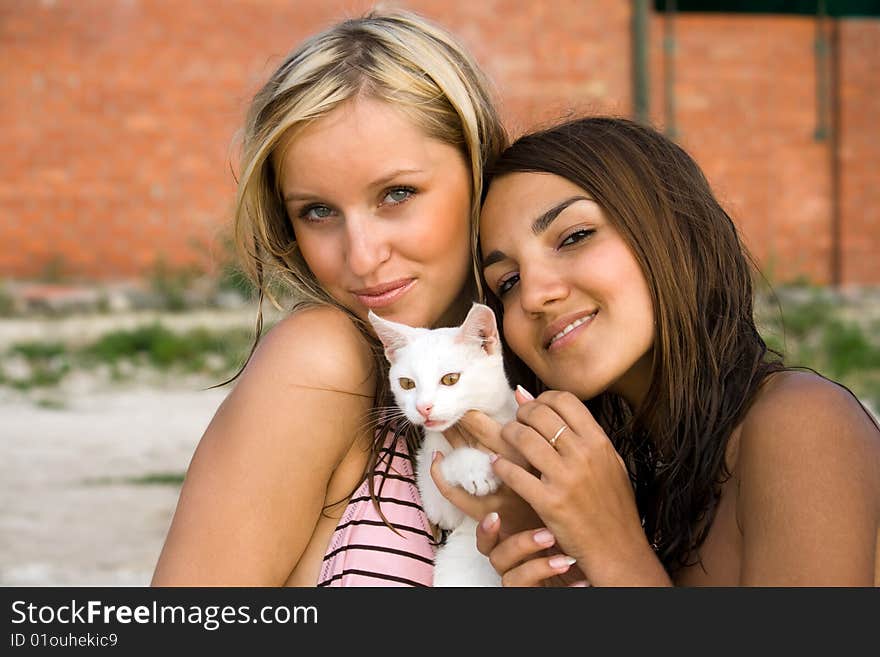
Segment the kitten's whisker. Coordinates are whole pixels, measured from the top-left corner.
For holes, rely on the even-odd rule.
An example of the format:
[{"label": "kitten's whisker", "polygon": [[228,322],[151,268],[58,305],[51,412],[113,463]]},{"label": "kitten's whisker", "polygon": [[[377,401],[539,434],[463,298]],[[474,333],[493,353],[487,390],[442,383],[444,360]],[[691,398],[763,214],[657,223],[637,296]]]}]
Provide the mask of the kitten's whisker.
[{"label": "kitten's whisker", "polygon": [[404,415],[402,411],[394,407],[390,407],[386,408],[381,408],[373,409],[365,414],[371,420],[381,420],[384,418],[394,418],[403,417]]},{"label": "kitten's whisker", "polygon": [[382,423],[404,419],[402,420],[406,420],[406,416],[400,408],[396,406],[384,406],[371,409],[364,414],[363,420],[366,427],[372,430],[378,429]]}]

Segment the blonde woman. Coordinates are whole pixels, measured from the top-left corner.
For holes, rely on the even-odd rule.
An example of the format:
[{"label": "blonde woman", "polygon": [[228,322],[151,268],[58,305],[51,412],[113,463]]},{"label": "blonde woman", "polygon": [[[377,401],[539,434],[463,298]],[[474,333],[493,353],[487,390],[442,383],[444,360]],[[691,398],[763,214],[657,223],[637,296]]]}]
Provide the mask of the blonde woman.
[{"label": "blonde woman", "polygon": [[234,387],[217,412],[195,451],[153,579],[153,585],[430,586],[435,536],[421,508],[409,461],[417,436],[384,420],[382,409],[391,405],[383,356],[365,318],[370,310],[388,319],[422,327],[458,324],[479,289],[474,267],[475,229],[483,165],[503,148],[506,139],[485,80],[469,55],[442,29],[413,13],[374,13],[339,24],[311,38],[289,55],[254,98],[245,127],[235,225],[244,261],[264,296],[269,279],[283,278],[303,300],[258,343]]}]

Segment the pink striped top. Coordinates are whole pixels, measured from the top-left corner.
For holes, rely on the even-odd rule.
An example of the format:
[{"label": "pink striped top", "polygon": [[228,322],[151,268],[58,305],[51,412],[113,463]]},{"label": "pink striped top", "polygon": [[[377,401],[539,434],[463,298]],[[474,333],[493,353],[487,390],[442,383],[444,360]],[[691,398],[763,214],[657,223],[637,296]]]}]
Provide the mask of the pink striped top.
[{"label": "pink striped top", "polygon": [[424,587],[432,585],[435,542],[428,520],[423,510],[420,496],[415,482],[412,459],[402,437],[395,441],[393,432],[389,432],[382,450],[381,460],[373,476],[374,486],[383,513],[396,532],[386,525],[377,511],[369,493],[368,478],[363,482],[353,495],[331,538],[316,586],[347,587],[398,587],[407,586]]}]

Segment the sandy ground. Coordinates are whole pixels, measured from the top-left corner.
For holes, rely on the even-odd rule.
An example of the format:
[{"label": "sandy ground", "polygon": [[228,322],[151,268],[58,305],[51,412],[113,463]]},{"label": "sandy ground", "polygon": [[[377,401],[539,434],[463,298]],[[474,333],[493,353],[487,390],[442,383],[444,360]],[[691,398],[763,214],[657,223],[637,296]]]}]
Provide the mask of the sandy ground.
[{"label": "sandy ground", "polygon": [[[0,386],[0,586],[148,586],[176,505],[179,488],[178,484],[139,484],[129,480],[150,475],[182,474],[187,468],[197,443],[229,388],[205,390],[216,382],[196,379],[156,380],[110,385],[87,373],[70,374],[63,387],[22,393]],[[92,340],[110,329],[129,328],[159,320],[171,328],[252,326],[253,310],[162,315],[155,313],[130,313],[101,317],[10,319],[0,321],[0,348],[25,340],[80,342]]]},{"label": "sandy ground", "polygon": [[133,385],[124,389],[95,391],[67,398],[63,409],[44,408],[18,395],[5,394],[0,400],[0,585],[7,586],[140,586],[148,584],[175,507],[179,490],[175,484],[148,485],[126,482],[129,478],[160,473],[182,473],[187,467],[198,440],[228,390],[158,389]]}]

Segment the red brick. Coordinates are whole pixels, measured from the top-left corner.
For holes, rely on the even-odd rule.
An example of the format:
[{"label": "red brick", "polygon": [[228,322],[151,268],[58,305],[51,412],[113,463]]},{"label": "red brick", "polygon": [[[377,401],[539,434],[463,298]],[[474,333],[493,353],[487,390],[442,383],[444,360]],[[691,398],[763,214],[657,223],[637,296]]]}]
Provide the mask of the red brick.
[{"label": "red brick", "polygon": [[[4,84],[0,122],[0,276],[35,277],[60,257],[69,275],[87,278],[122,278],[148,273],[160,258],[176,266],[211,267],[210,254],[222,253],[217,238],[227,227],[235,187],[228,169],[233,139],[250,96],[277,63],[302,38],[341,17],[357,15],[373,3],[362,0],[241,0],[216,4],[193,0],[90,1],[62,0],[51,3],[10,0],[0,8],[0,78]],[[815,142],[816,106],[815,23],[810,17],[682,14],[676,18],[675,119],[681,142],[698,160],[763,267],[779,280],[805,275],[820,283],[830,281],[832,200],[829,142]],[[573,112],[632,113],[631,3],[624,0],[559,0],[550,4],[506,0],[416,0],[400,3],[448,26],[470,48],[496,85],[504,118],[513,135]],[[840,20],[842,129],[840,151],[843,282],[880,284],[880,188],[875,163],[880,161],[880,21],[872,19]],[[654,14],[649,25],[651,118],[661,127],[671,120],[664,113],[663,16]]]}]

